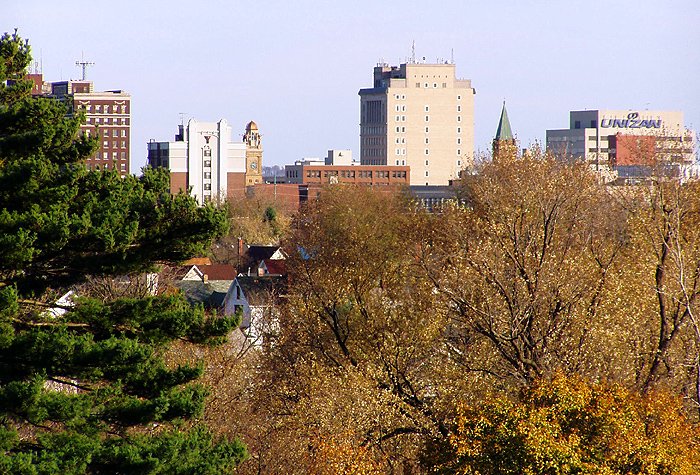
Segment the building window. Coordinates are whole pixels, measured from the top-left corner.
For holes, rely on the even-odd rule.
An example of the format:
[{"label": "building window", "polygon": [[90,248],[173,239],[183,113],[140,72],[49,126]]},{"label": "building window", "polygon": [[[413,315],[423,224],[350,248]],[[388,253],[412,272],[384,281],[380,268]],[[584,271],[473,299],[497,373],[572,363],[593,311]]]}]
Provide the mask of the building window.
[{"label": "building window", "polygon": [[458,105],[457,107],[457,111],[460,112],[461,112],[461,105]]},{"label": "building window", "polygon": [[457,127],[457,132],[458,134],[461,133],[461,127]]},{"label": "building window", "polygon": [[104,160],[108,160],[108,152],[103,152],[103,158]]},{"label": "building window", "polygon": [[427,136],[425,139],[425,143],[428,144],[429,143],[429,139]]},{"label": "building window", "polygon": [[427,104],[425,107],[425,112],[429,112],[429,107]]},{"label": "building window", "polygon": [[108,147],[109,143],[109,142],[105,140],[104,142],[103,140],[103,147]]},{"label": "building window", "polygon": [[405,126],[402,126],[401,128],[401,132],[404,133],[405,133]]},{"label": "building window", "polygon": [[120,152],[120,156],[122,160],[125,159],[126,159],[126,152],[122,152],[124,151]]},{"label": "building window", "polygon": [[400,116],[398,115],[396,116],[395,117],[395,121],[398,121],[396,122],[400,121]]},{"label": "building window", "polygon": [[429,121],[429,116],[427,115],[426,114],[425,119],[426,122]]},{"label": "building window", "polygon": [[126,129],[122,129],[121,131],[121,135],[122,137],[126,137],[127,135],[127,131]]},{"label": "building window", "polygon": [[425,160],[425,166],[429,166],[429,160]]},{"label": "building window", "polygon": [[121,148],[126,148],[126,141],[121,141]]},{"label": "building window", "polygon": [[457,160],[457,166],[460,167],[461,165],[461,160]]},{"label": "building window", "polygon": [[113,160],[117,160],[117,152],[112,152],[112,158]]},{"label": "building window", "polygon": [[126,165],[125,163],[121,163],[120,167],[121,169],[121,171],[126,171]]},{"label": "building window", "polygon": [[461,144],[461,138],[458,137],[457,139],[457,143],[458,145]]},{"label": "building window", "polygon": [[425,172],[425,177],[428,177],[429,176],[429,172],[427,169]]},{"label": "building window", "polygon": [[211,167],[211,160],[204,160],[203,166],[208,168]]},{"label": "building window", "polygon": [[425,155],[429,155],[429,149],[425,149]]},{"label": "building window", "polygon": [[461,150],[459,149],[457,149],[457,155],[460,156],[461,156]]},{"label": "building window", "polygon": [[574,126],[575,129],[580,129],[581,127],[581,122],[579,121],[575,121]]},{"label": "building window", "polygon": [[113,138],[114,137],[118,137],[118,130],[116,129],[114,129],[112,133]]},{"label": "building window", "polygon": [[429,133],[429,127],[426,126],[425,129],[425,133]]},{"label": "building window", "polygon": [[416,88],[420,88],[420,83],[418,82],[416,82]]},{"label": "building window", "polygon": [[442,87],[445,88],[447,87],[447,83],[442,83]]},{"label": "building window", "polygon": [[425,88],[428,88],[429,86],[428,82],[427,84],[426,82],[424,85]]},{"label": "building window", "polygon": [[460,122],[461,122],[461,116],[457,116],[457,121]]}]

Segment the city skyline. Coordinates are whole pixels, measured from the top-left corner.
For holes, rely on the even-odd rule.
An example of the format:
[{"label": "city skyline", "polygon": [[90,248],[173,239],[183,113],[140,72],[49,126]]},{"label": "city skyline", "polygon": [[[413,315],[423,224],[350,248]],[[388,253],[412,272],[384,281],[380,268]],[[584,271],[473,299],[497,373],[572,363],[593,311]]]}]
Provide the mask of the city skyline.
[{"label": "city skyline", "polygon": [[196,6],[185,2],[121,2],[117,4],[77,1],[68,10],[49,9],[44,1],[31,0],[5,6],[3,31],[17,31],[29,41],[46,80],[55,81],[79,78],[83,70],[74,63],[82,59],[96,63],[87,69],[87,78],[94,82],[96,90],[123,89],[132,95],[132,172],[138,173],[146,161],[148,140],[169,141],[182,117],[206,121],[228,120],[237,134],[253,119],[263,135],[264,165],[284,165],[306,157],[323,157],[328,149],[349,149],[359,158],[359,90],[372,85],[372,69],[379,61],[397,65],[411,59],[413,42],[417,61],[436,62],[455,61],[457,78],[471,79],[475,92],[475,146],[477,153],[489,151],[504,98],[514,131],[523,146],[545,139],[545,130],[566,127],[570,110],[596,109],[683,110],[686,127],[700,130],[700,94],[696,82],[700,75],[700,33],[694,28],[700,19],[700,5],[689,0],[660,3],[648,1],[607,3],[596,1],[562,5],[539,1],[527,5],[508,1],[489,3],[448,1],[423,5],[396,2],[337,4],[330,2],[205,2]]}]

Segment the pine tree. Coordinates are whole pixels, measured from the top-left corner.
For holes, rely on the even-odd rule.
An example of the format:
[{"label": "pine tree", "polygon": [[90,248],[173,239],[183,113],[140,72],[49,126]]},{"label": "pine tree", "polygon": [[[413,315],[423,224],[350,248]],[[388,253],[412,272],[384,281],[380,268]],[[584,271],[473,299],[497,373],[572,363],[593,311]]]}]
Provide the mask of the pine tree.
[{"label": "pine tree", "polygon": [[207,316],[201,308],[191,308],[179,295],[103,302],[82,297],[60,317],[49,315],[41,305],[48,301],[47,289],[64,290],[91,275],[122,275],[149,270],[159,261],[184,259],[207,248],[213,238],[223,235],[227,227],[226,212],[211,206],[199,207],[189,195],[169,196],[167,174],[147,169],[142,177],[121,178],[117,172],[88,172],[82,161],[96,150],[96,139],[80,135],[81,114],[66,117],[66,105],[54,99],[32,96],[24,75],[31,58],[29,45],[15,33],[0,37],[0,473],[220,473],[232,470],[245,456],[245,450],[238,440],[218,440],[195,420],[202,411],[207,389],[196,383],[202,366],[167,367],[162,357],[170,342],[177,339],[202,344],[221,344],[238,319]]}]

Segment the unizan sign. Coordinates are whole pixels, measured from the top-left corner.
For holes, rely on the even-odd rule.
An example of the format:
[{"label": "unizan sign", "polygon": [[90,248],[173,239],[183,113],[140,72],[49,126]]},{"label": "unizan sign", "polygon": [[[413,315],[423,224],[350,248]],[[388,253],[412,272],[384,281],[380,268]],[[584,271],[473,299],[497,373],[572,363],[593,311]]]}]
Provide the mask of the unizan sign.
[{"label": "unizan sign", "polygon": [[614,118],[610,119],[602,119],[600,124],[602,128],[661,128],[662,124],[662,119],[653,120],[655,119],[639,119],[639,112],[632,112],[627,115],[627,118],[623,119]]}]

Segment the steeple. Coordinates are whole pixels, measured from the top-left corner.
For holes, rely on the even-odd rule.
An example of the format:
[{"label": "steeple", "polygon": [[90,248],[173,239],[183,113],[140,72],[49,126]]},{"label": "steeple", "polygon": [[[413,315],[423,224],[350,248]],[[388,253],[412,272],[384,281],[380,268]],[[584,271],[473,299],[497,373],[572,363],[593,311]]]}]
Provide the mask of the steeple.
[{"label": "steeple", "polygon": [[492,155],[494,160],[501,158],[511,157],[514,158],[517,156],[517,150],[516,141],[513,135],[507,113],[506,106],[504,101],[499,123],[495,137],[492,143],[493,149]]},{"label": "steeple", "polygon": [[512,134],[511,128],[504,100],[503,102],[503,106],[498,127],[495,138],[495,140],[513,140],[514,138]]}]

